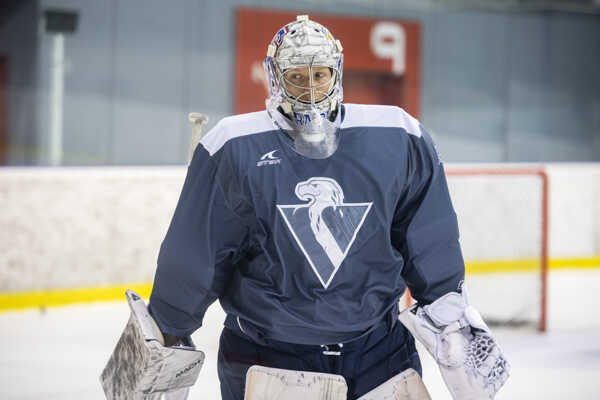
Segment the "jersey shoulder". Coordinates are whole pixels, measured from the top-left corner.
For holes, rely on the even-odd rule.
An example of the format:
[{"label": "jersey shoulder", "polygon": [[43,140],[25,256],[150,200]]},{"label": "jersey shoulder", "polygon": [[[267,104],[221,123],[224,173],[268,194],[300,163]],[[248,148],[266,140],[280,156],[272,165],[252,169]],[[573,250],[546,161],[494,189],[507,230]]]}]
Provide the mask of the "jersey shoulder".
[{"label": "jersey shoulder", "polygon": [[344,104],[345,110],[344,120],[341,125],[341,129],[357,127],[384,128],[399,128],[407,133],[419,137],[422,135],[419,121],[413,117],[400,107],[389,105]]},{"label": "jersey shoulder", "polygon": [[276,130],[266,110],[255,112],[235,115],[226,117],[222,119],[200,140],[200,144],[208,151],[211,156],[222,148],[227,142],[235,139],[241,137]]}]

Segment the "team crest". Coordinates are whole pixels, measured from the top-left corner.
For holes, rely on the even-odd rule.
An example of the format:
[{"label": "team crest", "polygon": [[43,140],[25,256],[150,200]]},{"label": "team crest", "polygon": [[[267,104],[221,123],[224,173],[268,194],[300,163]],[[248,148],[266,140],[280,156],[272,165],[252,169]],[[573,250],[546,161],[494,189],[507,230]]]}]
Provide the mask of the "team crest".
[{"label": "team crest", "polygon": [[313,177],[296,185],[295,194],[301,200],[309,203],[290,205],[276,205],[290,231],[324,288],[328,287],[350,249],[373,203],[344,203],[344,194],[339,184],[331,178],[319,177]]}]

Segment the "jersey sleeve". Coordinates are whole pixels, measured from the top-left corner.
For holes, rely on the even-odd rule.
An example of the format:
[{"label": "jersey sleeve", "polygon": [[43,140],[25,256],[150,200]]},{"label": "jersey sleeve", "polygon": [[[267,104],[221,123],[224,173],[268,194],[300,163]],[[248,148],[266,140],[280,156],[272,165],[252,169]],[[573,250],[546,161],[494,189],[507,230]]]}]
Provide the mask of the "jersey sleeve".
[{"label": "jersey sleeve", "polygon": [[221,152],[212,155],[200,144],[196,149],[185,180],[179,200],[168,230],[160,249],[154,283],[150,299],[150,309],[161,330],[166,333],[178,336],[185,336],[190,334],[201,326],[206,309],[220,296],[242,251],[247,235],[247,230],[244,223],[236,212],[236,200],[233,195],[232,184],[235,180],[229,163]]},{"label": "jersey sleeve", "polygon": [[457,218],[452,205],[447,185],[444,169],[431,138],[423,128],[419,125],[420,135],[408,135],[408,141],[405,170],[405,183],[395,213],[391,232],[393,245],[403,256],[405,263],[402,275],[413,296],[418,302],[428,304],[450,291],[458,291],[464,276],[464,263],[460,246]]}]

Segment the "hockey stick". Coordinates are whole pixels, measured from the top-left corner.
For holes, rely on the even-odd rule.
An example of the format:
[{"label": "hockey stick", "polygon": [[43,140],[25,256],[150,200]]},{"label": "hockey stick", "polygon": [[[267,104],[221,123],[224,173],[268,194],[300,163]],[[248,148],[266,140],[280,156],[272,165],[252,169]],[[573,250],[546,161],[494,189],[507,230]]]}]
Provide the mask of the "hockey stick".
[{"label": "hockey stick", "polygon": [[203,135],[203,127],[209,120],[207,116],[201,113],[192,112],[188,114],[188,119],[194,124],[192,129],[193,131],[188,156],[188,164],[191,163],[193,156],[195,150]]}]

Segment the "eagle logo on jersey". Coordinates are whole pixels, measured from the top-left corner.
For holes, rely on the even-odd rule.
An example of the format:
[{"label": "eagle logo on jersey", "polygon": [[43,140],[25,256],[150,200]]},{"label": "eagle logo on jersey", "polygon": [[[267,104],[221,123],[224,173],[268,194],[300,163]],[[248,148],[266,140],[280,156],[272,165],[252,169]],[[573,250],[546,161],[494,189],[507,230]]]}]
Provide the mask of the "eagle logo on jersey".
[{"label": "eagle logo on jersey", "polygon": [[323,286],[327,288],[344,260],[358,233],[373,203],[344,203],[344,195],[341,187],[334,179],[323,177],[314,177],[296,184],[295,193],[300,200],[309,203],[290,205],[276,205],[291,233]]}]

